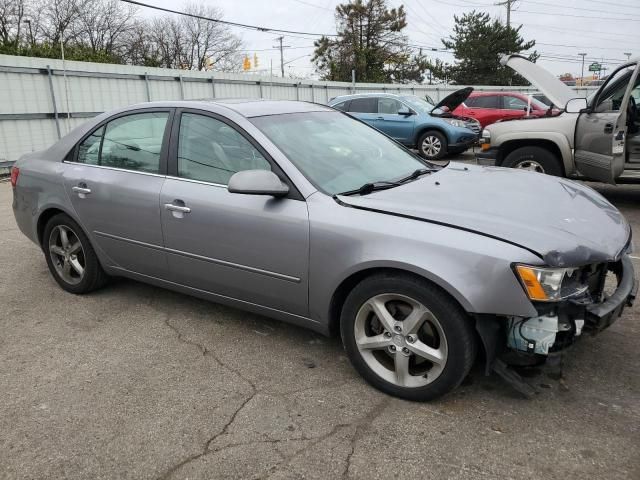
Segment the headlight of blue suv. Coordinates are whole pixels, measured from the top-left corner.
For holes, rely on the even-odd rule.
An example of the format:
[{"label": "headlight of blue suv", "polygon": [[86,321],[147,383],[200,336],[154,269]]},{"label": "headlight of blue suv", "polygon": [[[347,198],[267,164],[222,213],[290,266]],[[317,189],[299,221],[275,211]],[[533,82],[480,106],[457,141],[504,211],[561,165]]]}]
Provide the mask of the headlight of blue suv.
[{"label": "headlight of blue suv", "polygon": [[445,121],[455,127],[465,127],[464,121],[463,123],[462,121],[455,119],[444,119]]}]

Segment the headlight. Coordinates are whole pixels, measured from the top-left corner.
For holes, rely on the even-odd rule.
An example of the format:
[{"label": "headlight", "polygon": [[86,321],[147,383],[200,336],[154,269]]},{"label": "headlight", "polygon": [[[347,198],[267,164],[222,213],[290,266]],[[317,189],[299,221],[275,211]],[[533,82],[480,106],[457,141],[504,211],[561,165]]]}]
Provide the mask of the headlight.
[{"label": "headlight", "polygon": [[490,143],[491,138],[491,134],[489,130],[485,129],[482,132],[481,137],[480,139],[481,143]]},{"label": "headlight", "polygon": [[515,270],[526,292],[531,300],[546,302],[552,302],[561,300],[579,295],[583,293],[588,289],[588,285],[581,281],[578,269],[564,268],[554,268],[536,267],[525,265],[516,265]]},{"label": "headlight", "polygon": [[462,121],[455,119],[444,119],[445,121],[455,127],[465,127],[464,121],[463,123]]}]

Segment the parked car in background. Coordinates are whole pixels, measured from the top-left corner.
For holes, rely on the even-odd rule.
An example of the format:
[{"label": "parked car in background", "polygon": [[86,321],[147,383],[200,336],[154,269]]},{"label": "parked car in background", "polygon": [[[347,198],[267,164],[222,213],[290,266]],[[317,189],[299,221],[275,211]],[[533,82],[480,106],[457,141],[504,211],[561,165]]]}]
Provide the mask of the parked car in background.
[{"label": "parked car in background", "polygon": [[349,95],[334,98],[328,103],[332,107],[345,112],[373,126],[409,148],[416,148],[422,157],[430,160],[439,159],[449,154],[462,153],[477,142],[481,129],[480,123],[472,118],[454,115],[448,112],[454,110],[468,95],[473,89],[469,88],[454,92],[436,105],[431,104],[417,96],[380,93]]},{"label": "parked car in background", "polygon": [[544,94],[540,93],[535,93],[531,96],[548,107],[552,107],[556,108],[551,101]]},{"label": "parked car in background", "polygon": [[623,176],[636,179],[640,177],[640,119],[637,102],[640,97],[640,59],[631,60],[617,68],[597,91],[587,99],[578,97],[573,90],[543,68],[518,55],[504,56],[501,61],[528,80],[555,104],[563,106],[564,112],[557,116],[537,118],[524,121],[504,121],[488,126],[482,133],[482,151],[477,154],[477,159],[480,164],[529,169],[557,176],[578,177],[610,183]]},{"label": "parked car in background", "polygon": [[[535,363],[570,346],[585,331],[596,333],[612,324],[635,296],[634,268],[629,256],[631,229],[621,213],[588,186],[529,172],[455,164],[442,167],[422,159],[364,123],[328,107],[304,102],[252,100],[153,102],[102,114],[77,128],[46,150],[21,156],[12,171],[13,209],[19,229],[41,249],[53,278],[67,293],[84,294],[103,286],[110,275],[126,277],[300,325],[325,334],[340,334],[350,361],[369,383],[390,394],[413,400],[430,400],[451,391],[465,379],[479,351],[487,372],[494,370],[517,386],[504,362],[509,356]],[[615,271],[616,292],[607,298],[603,293],[604,279]],[[242,358],[242,341],[231,346]],[[597,357],[597,343],[587,345]]]},{"label": "parked car in background", "polygon": [[477,119],[483,128],[488,125],[499,121],[515,119],[531,116],[537,117],[559,113],[558,110],[550,110],[550,107],[536,99],[520,93],[514,92],[499,92],[473,91],[468,98],[452,112],[456,115],[471,117]]}]

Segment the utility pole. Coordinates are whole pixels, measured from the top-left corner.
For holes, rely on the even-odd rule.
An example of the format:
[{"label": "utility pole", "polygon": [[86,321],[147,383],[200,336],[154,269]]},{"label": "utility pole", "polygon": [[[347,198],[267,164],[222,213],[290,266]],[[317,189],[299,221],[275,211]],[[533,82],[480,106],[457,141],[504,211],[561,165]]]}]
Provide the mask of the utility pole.
[{"label": "utility pole", "polygon": [[273,48],[279,48],[280,54],[281,74],[281,75],[284,79],[284,66],[283,49],[286,48],[291,47],[287,45],[283,45],[283,41],[284,37],[280,36],[275,39],[279,42],[279,45],[273,46]]},{"label": "utility pole", "polygon": [[583,86],[584,84],[584,66],[586,53],[579,53],[578,55],[582,57],[582,62],[581,77],[580,86]]},{"label": "utility pole", "polygon": [[627,57],[627,61],[629,61],[632,54],[632,53],[625,52],[624,55],[628,56]]},{"label": "utility pole", "polygon": [[511,9],[513,5],[514,5],[516,0],[505,0],[505,1],[498,3],[494,4],[497,6],[506,6],[507,8],[507,17],[506,22],[507,28],[510,28],[510,21]]}]

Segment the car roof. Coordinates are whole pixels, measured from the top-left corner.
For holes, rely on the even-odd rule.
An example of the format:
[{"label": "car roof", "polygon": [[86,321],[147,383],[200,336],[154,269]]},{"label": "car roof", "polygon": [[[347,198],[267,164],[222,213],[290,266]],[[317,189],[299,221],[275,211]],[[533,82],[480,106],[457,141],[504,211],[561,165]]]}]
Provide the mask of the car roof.
[{"label": "car roof", "polygon": [[505,91],[473,91],[468,97],[481,96],[503,96],[508,95],[525,97],[528,95],[521,92]]},{"label": "car roof", "polygon": [[391,93],[379,92],[366,92],[368,93],[353,94],[343,95],[335,97],[329,101],[333,103],[340,101],[345,101],[351,99],[373,97],[382,97],[395,98],[400,99],[406,96],[406,95],[395,94]]},{"label": "car roof", "polygon": [[226,108],[248,118],[261,116],[297,113],[332,111],[336,111],[325,105],[310,102],[282,100],[250,99],[242,98],[226,98],[221,99],[209,99],[191,100],[147,102],[128,107],[132,109],[137,108],[193,108],[205,110],[211,110],[215,106]]}]

